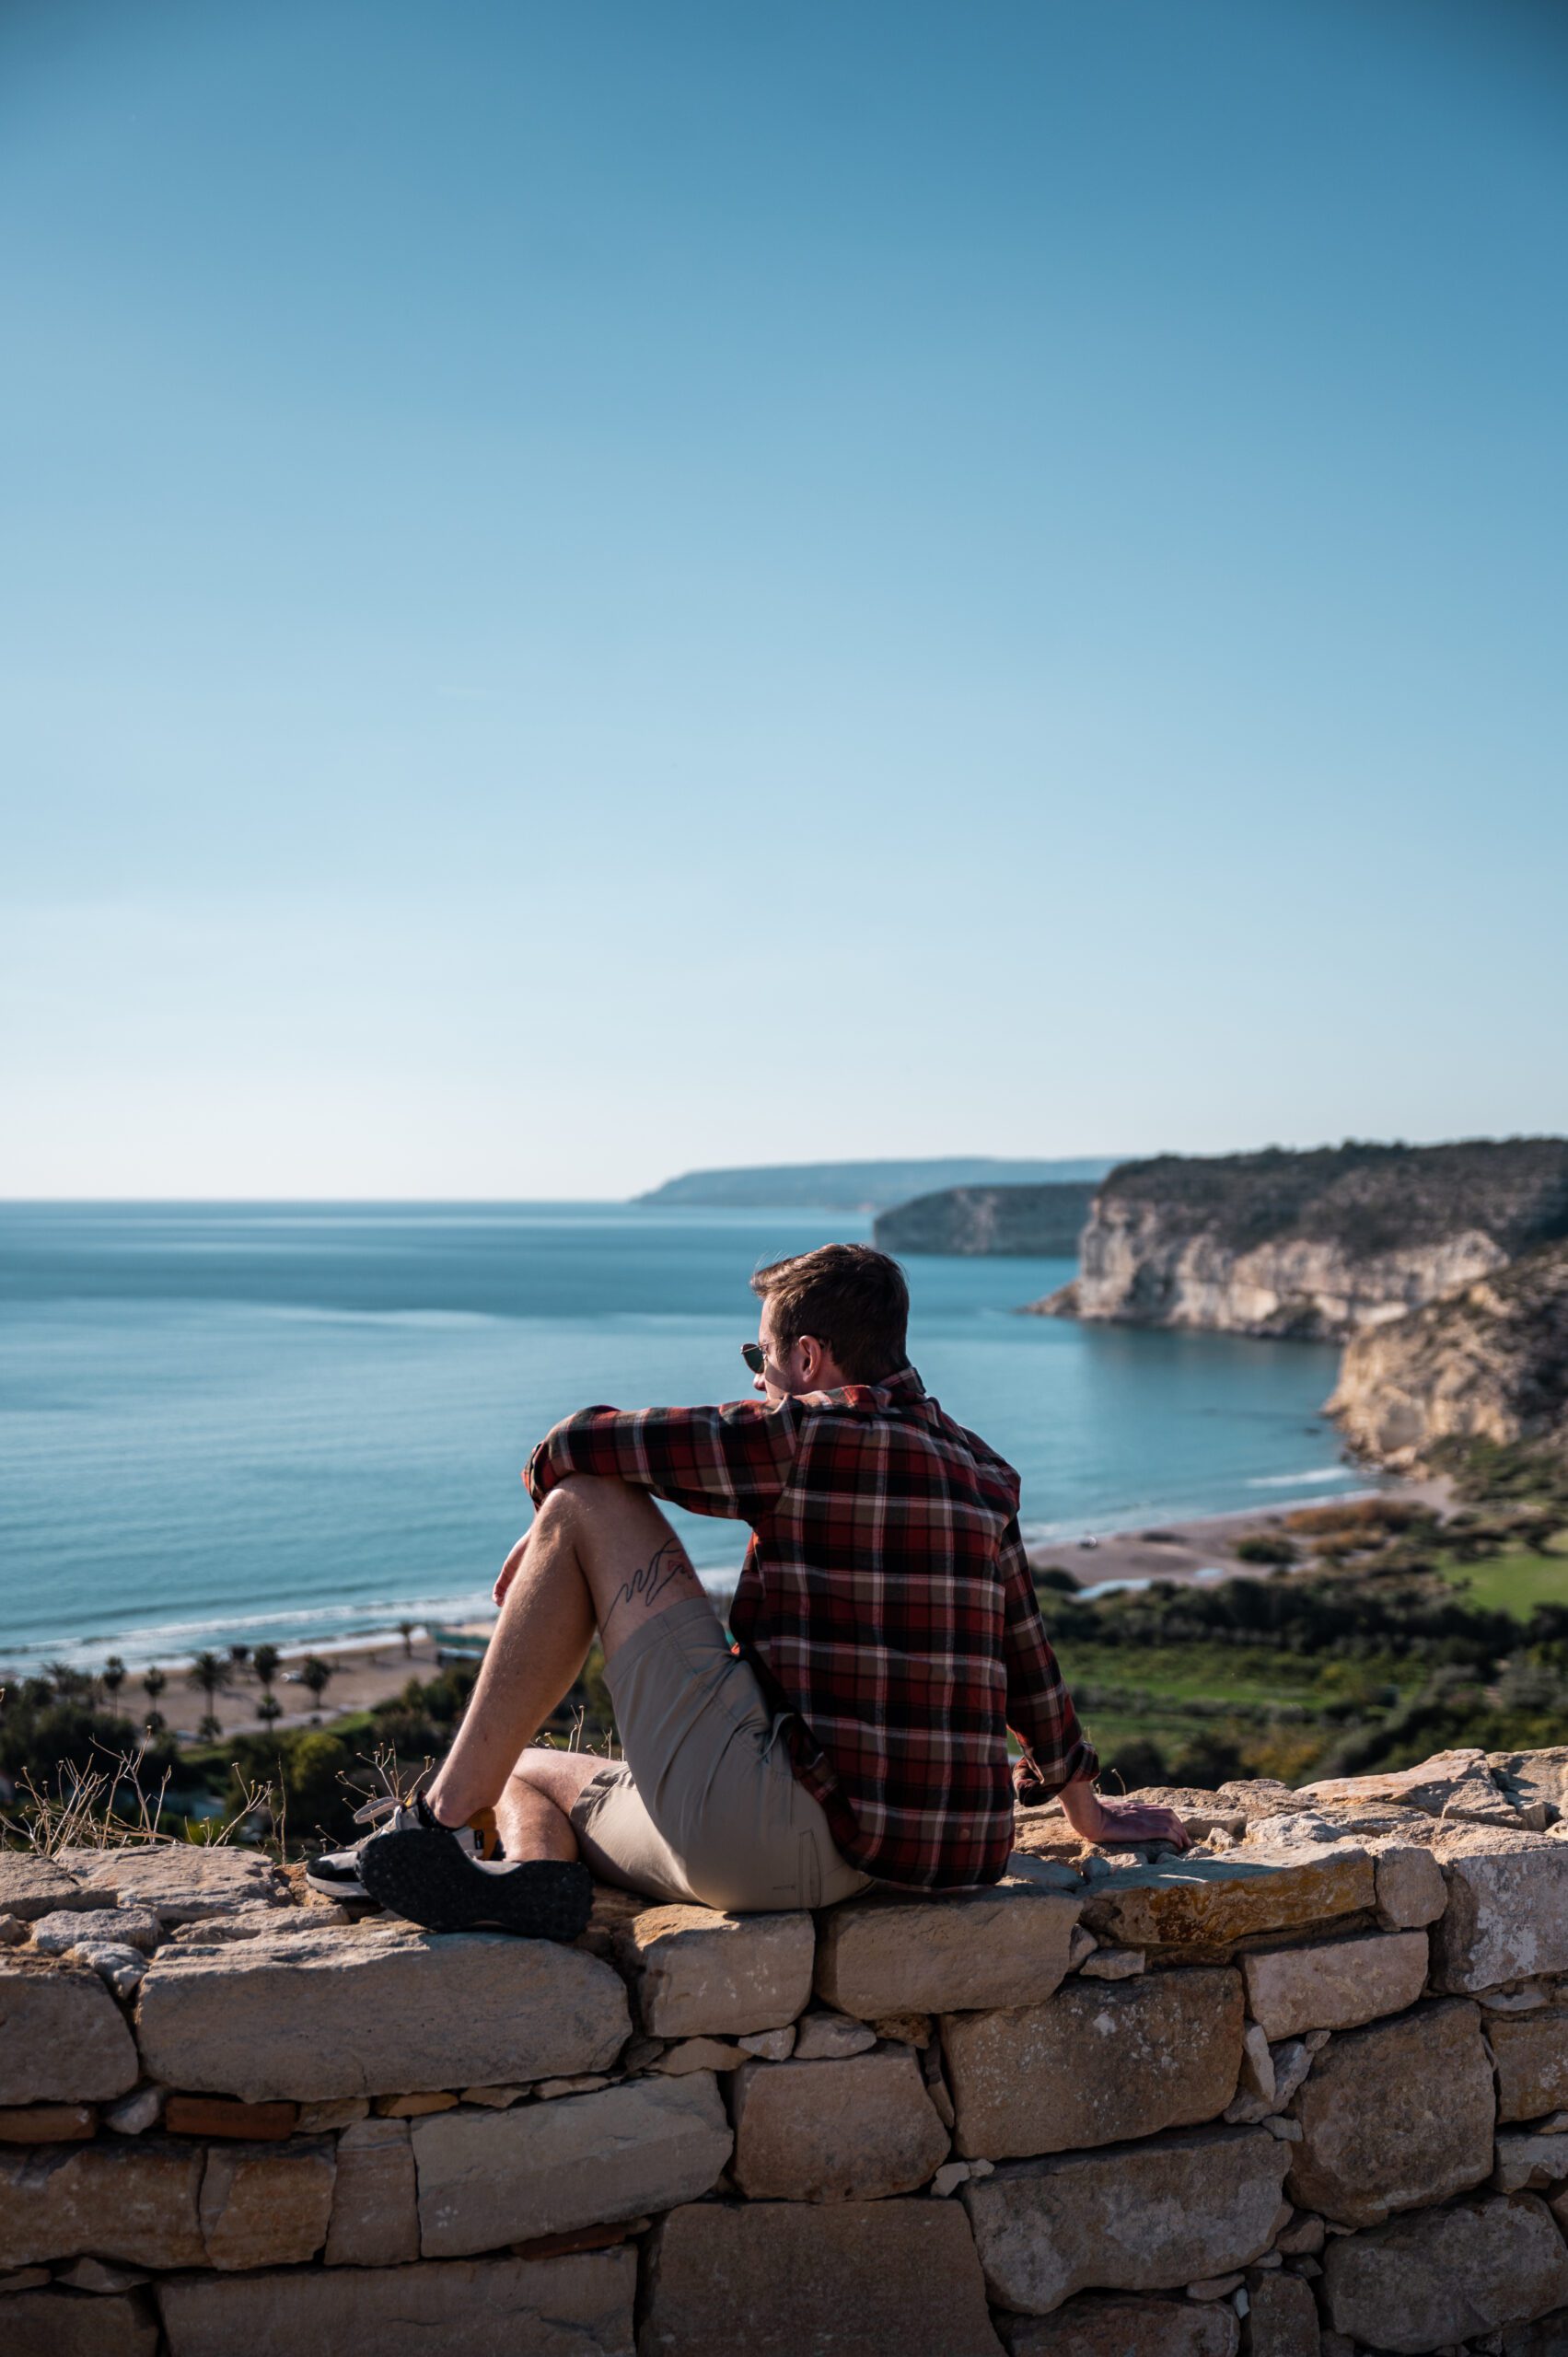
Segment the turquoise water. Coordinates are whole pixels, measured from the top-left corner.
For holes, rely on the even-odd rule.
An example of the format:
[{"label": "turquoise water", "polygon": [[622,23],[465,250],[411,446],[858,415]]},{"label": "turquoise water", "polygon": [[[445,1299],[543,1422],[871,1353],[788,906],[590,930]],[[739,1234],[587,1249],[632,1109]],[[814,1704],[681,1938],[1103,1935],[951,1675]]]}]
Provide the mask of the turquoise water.
[{"label": "turquoise water", "polygon": [[[748,1275],[760,1261],[867,1226],[841,1213],[683,1211],[620,1206],[116,1206],[0,1205],[0,1660],[170,1656],[231,1640],[339,1641],[408,1615],[453,1617],[485,1605],[495,1569],[529,1515],[517,1476],[533,1441],[559,1416],[581,1405],[736,1398],[749,1388],[738,1347],[756,1330]],[[1062,1261],[912,1260],[912,1353],[930,1389],[1019,1467],[1027,1531],[1068,1535],[1356,1486],[1318,1412],[1336,1371],[1331,1349],[1089,1328],[1011,1314],[1073,1273]],[[732,1580],[742,1550],[736,1525],[679,1517],[699,1569],[717,1585]]]}]

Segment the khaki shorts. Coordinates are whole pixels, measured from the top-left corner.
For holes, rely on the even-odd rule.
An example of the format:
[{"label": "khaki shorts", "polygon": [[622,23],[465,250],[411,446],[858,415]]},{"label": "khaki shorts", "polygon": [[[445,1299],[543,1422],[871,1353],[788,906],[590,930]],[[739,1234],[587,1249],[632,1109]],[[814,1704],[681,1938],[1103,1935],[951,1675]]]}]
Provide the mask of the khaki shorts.
[{"label": "khaki shorts", "polygon": [[695,1597],[659,1613],[633,1633],[606,1666],[625,1758],[597,1772],[570,1811],[583,1858],[597,1877],[657,1898],[740,1911],[807,1909],[829,1905],[870,1887],[871,1879],[838,1853],[821,1806],[793,1774],[781,1715],[771,1714],[750,1668],[729,1652],[713,1606]]}]

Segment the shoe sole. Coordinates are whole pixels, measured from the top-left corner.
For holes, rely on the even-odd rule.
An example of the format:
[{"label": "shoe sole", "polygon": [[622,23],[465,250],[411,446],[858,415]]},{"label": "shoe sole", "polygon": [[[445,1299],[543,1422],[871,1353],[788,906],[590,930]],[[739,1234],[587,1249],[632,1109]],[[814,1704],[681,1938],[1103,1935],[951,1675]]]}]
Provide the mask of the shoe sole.
[{"label": "shoe sole", "polygon": [[592,1908],[592,1879],[580,1862],[528,1861],[489,1875],[466,1860],[445,1831],[413,1829],[382,1834],[365,1845],[359,1874],[367,1893],[388,1910],[435,1932],[496,1928],[522,1937],[570,1942],[586,1928]]},{"label": "shoe sole", "polygon": [[319,1879],[308,1870],[305,1878],[308,1885],[312,1890],[324,1897],[346,1901],[366,1900],[370,1897],[360,1879],[350,1882],[330,1879]]}]

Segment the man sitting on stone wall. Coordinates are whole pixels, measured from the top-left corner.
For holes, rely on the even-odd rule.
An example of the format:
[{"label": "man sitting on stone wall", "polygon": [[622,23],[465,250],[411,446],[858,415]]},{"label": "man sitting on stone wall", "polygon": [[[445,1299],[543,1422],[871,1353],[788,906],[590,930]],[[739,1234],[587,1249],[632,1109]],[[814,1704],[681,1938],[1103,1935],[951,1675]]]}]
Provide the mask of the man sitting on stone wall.
[{"label": "man sitting on stone wall", "polygon": [[[534,1937],[574,1938],[588,1919],[592,1875],[657,1898],[740,1910],[814,1909],[877,1885],[933,1892],[994,1883],[1011,1851],[1015,1791],[1027,1805],[1060,1793],[1069,1822],[1086,1839],[1121,1843],[1187,1837],[1171,1811],[1102,1802],[1092,1786],[1098,1758],[1079,1727],[1040,1619],[1019,1535],[1017,1474],[929,1398],[906,1356],[907,1289],[898,1263],[865,1245],[835,1244],[762,1268],[751,1281],[761,1306],[757,1341],[741,1346],[761,1398],[712,1407],[586,1410],[556,1425],[533,1452],[524,1478],[539,1512],[495,1583],[501,1612],[464,1722],[428,1793],[397,1808],[387,1829],[310,1869],[319,1888],[364,1890],[391,1910],[438,1931],[490,1923]],[[749,1523],[752,1535],[730,1612],[734,1646],[656,1498]],[[625,1758],[533,1747],[532,1738],[578,1676],[597,1627]],[[1022,1748],[1009,1764],[1009,1726]]]}]

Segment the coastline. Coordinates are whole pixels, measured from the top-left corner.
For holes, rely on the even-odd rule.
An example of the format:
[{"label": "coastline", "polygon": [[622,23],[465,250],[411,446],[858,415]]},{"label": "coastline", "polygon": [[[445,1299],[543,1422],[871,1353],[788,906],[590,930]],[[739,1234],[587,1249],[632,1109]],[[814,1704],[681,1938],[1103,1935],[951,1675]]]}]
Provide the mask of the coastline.
[{"label": "coastline", "polygon": [[1086,1537],[1059,1538],[1026,1542],[1028,1559],[1036,1575],[1050,1567],[1067,1570],[1088,1596],[1119,1586],[1148,1585],[1157,1579],[1189,1582],[1210,1576],[1271,1576],[1270,1567],[1247,1563],[1235,1553],[1239,1540],[1279,1529],[1289,1514],[1379,1495],[1446,1512],[1451,1500],[1450,1483],[1441,1478],[1382,1480],[1353,1489],[1286,1497],[1263,1507],[1113,1529]]},{"label": "coastline", "polygon": [[[1271,1576],[1268,1567],[1246,1563],[1236,1555],[1237,1543],[1249,1536],[1280,1528],[1286,1515],[1305,1508],[1380,1494],[1446,1511],[1451,1500],[1447,1482],[1433,1479],[1382,1480],[1325,1498],[1321,1492],[1288,1496],[1266,1505],[1161,1523],[1130,1526],[1092,1534],[1028,1542],[1028,1558],[1036,1575],[1051,1567],[1067,1570],[1086,1596],[1158,1580],[1191,1582],[1214,1577]],[[331,1643],[282,1648],[275,1692],[285,1710],[274,1724],[279,1731],[322,1726],[394,1698],[412,1678],[428,1680],[440,1667],[431,1625],[447,1633],[483,1637],[494,1625],[494,1613],[476,1615],[470,1610],[464,1617],[434,1622],[417,1620],[407,1644],[395,1625]],[[204,1699],[186,1684],[181,1661],[168,1657],[169,1682],[158,1703],[178,1740],[192,1744]],[[260,1689],[249,1673],[218,1694],[216,1713],[224,1736],[260,1732],[265,1724],[255,1713]],[[333,1665],[333,1675],[319,1707],[297,1682],[296,1672],[311,1654]],[[132,1718],[145,1706],[135,1670],[127,1677],[123,1699]],[[26,1673],[0,1667],[0,1686]]]}]

